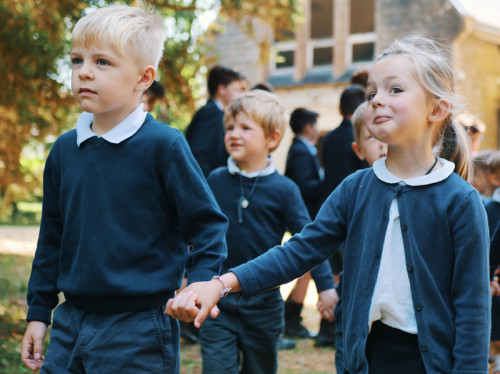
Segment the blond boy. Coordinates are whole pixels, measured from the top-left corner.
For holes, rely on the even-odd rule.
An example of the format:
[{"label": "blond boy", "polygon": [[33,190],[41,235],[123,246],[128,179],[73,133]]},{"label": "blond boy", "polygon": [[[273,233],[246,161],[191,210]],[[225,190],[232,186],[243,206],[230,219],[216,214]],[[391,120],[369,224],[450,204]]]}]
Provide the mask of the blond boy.
[{"label": "blond boy", "polygon": [[[223,272],[258,256],[274,245],[280,244],[287,227],[292,233],[299,232],[310,220],[309,216],[298,187],[291,180],[277,172],[269,155],[278,147],[288,121],[283,107],[274,94],[260,90],[254,90],[244,94],[229,104],[225,111],[225,146],[230,156],[227,167],[219,167],[208,176],[208,182],[223,213],[227,215],[230,223],[226,236],[228,245],[228,256],[222,266]],[[278,339],[283,330],[283,302],[279,289],[275,288],[247,300],[234,293],[220,300],[218,306],[220,310],[218,317],[207,319],[200,330],[200,340],[202,352],[204,374],[234,373],[255,374],[275,373],[277,369],[278,351]],[[329,310],[331,318],[334,302],[333,279],[330,268],[325,263],[318,267],[322,273],[316,278],[319,295],[325,306],[325,315]]]},{"label": "blond boy", "polygon": [[[42,373],[180,373],[178,323],[163,314],[165,303],[180,286],[186,265],[191,281],[206,280],[217,274],[226,253],[224,235],[227,225],[182,134],[166,125],[158,122],[139,105],[141,94],[151,85],[162,53],[165,36],[162,18],[151,8],[114,5],[91,12],[75,24],[71,54],[73,94],[83,110],[74,130],[62,135],[55,143],[46,162],[44,177],[44,198],[40,234],[28,288],[28,326],[22,342],[22,360],[33,372],[41,368]],[[42,343],[52,318],[53,323],[46,360],[42,354]],[[58,292],[63,293],[66,300],[51,313],[58,303]]]},{"label": "blond boy", "polygon": [[352,118],[354,137],[354,141],[352,144],[352,148],[360,160],[365,160],[371,167],[374,162],[383,157],[386,157],[387,151],[387,145],[379,141],[370,135],[366,127],[364,117],[367,105],[366,102],[359,106],[355,111]]}]

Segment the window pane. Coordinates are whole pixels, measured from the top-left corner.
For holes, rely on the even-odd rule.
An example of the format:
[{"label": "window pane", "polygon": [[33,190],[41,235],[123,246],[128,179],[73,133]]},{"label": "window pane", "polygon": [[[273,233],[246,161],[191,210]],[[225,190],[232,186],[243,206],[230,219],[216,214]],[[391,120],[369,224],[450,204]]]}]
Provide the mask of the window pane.
[{"label": "window pane", "polygon": [[276,67],[279,68],[284,68],[293,67],[294,63],[294,51],[279,51],[278,54],[276,62]]},{"label": "window pane", "polygon": [[325,38],[329,38],[333,36],[333,0],[311,0],[311,39]]},{"label": "window pane", "polygon": [[363,44],[357,44],[353,45],[353,62],[358,62],[371,61],[373,60],[374,52],[374,43],[365,43]]},{"label": "window pane", "polygon": [[374,0],[351,0],[351,34],[363,33],[372,32],[375,30],[374,25]]},{"label": "window pane", "polygon": [[323,48],[315,48],[313,52],[313,65],[316,66],[332,65],[333,57],[333,48],[331,47],[325,47]]}]

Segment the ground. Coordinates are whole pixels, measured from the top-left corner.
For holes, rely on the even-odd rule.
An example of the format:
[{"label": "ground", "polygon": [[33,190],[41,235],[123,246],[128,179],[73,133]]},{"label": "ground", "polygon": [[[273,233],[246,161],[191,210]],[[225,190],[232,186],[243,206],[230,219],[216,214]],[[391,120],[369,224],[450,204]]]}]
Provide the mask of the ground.
[{"label": "ground", "polygon": [[[0,305],[0,373],[7,374],[17,374],[26,372],[18,362],[19,345],[25,326],[24,317],[26,306],[24,298],[25,290],[38,234],[38,227],[24,227],[0,226],[0,283],[9,285],[5,289],[9,290],[14,289],[13,296],[8,298],[4,305]],[[334,351],[330,349],[314,349],[312,340],[298,340],[296,349],[287,351],[280,351],[279,358],[279,369],[278,374],[334,374]],[[199,345],[181,345],[182,374],[196,374],[201,373],[201,363]],[[311,331],[318,332],[320,315],[315,308],[316,300],[314,284],[310,284],[303,313],[304,323]],[[284,296],[288,295],[293,284],[289,284],[282,287],[282,292]],[[4,288],[0,287],[0,291],[4,292]],[[1,304],[5,301],[0,297]]]}]

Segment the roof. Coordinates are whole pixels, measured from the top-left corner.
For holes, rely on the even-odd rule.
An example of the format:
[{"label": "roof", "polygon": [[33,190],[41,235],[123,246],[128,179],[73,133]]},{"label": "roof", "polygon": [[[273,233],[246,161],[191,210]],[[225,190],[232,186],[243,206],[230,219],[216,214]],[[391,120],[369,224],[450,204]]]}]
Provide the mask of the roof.
[{"label": "roof", "polygon": [[450,0],[460,14],[470,17],[476,21],[478,28],[487,30],[488,32],[500,33],[500,1],[496,0]]}]

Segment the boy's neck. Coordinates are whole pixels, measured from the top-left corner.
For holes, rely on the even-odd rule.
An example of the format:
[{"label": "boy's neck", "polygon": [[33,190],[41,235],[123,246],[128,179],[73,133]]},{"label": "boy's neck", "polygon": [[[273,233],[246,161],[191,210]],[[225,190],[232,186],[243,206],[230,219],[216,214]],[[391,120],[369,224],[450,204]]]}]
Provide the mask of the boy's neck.
[{"label": "boy's neck", "polygon": [[118,113],[113,112],[105,113],[95,113],[92,125],[92,131],[97,135],[101,136],[107,133],[116,127],[132,113],[137,109],[138,105],[136,107],[132,107],[127,110],[122,111]]},{"label": "boy's neck", "polygon": [[253,160],[235,161],[235,162],[239,169],[247,174],[250,174],[259,172],[263,170],[269,166],[269,162],[267,157],[263,160]]}]

